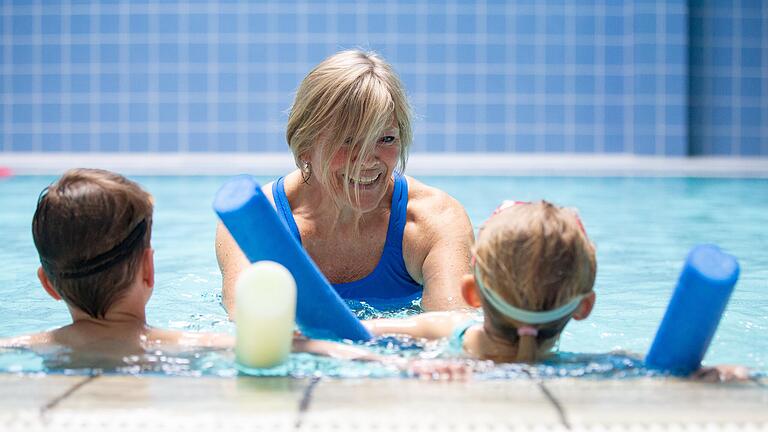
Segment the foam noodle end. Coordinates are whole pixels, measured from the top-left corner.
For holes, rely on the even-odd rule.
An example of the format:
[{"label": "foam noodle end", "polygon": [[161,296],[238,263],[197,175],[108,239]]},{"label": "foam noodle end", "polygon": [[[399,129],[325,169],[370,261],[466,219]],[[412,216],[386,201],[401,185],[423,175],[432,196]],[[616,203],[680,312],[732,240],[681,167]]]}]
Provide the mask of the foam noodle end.
[{"label": "foam noodle end", "polygon": [[247,267],[240,275],[236,284],[236,320],[237,338],[235,351],[237,362],[248,368],[270,368],[279,365],[287,360],[290,353],[295,325],[296,297],[296,284],[290,272],[283,265],[270,261],[260,261]]}]

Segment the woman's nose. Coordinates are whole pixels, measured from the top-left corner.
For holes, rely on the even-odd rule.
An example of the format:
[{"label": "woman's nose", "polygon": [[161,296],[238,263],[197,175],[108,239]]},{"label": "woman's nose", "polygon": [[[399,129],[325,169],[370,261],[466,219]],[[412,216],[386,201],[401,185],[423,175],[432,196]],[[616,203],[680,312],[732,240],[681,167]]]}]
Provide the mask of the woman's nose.
[{"label": "woman's nose", "polygon": [[360,165],[362,169],[367,169],[375,167],[378,163],[378,159],[374,151],[369,153],[363,156],[360,152],[355,157],[355,162]]},{"label": "woman's nose", "polygon": [[378,161],[375,155],[376,154],[371,154],[369,155],[363,159],[358,159],[358,163],[359,163],[362,169],[370,169],[374,168],[378,165]]}]

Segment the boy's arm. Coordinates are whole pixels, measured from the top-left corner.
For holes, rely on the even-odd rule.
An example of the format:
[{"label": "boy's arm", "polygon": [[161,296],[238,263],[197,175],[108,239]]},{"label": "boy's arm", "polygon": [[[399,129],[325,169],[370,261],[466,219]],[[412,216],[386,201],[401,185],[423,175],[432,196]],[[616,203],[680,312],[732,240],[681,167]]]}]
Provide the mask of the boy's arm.
[{"label": "boy's arm", "polygon": [[396,318],[378,319],[363,321],[363,325],[374,335],[397,334],[407,335],[415,338],[438,339],[450,336],[456,326],[472,318],[472,314],[464,312],[450,311],[443,312],[428,312],[405,318]]},{"label": "boy's arm", "polygon": [[47,332],[32,334],[0,339],[0,348],[28,348],[35,345],[41,345],[50,343],[51,339],[51,334]]},{"label": "boy's arm", "polygon": [[151,328],[147,335],[147,341],[149,345],[168,346],[176,346],[188,348],[197,348],[224,349],[233,348],[235,344],[235,337],[231,334],[208,332],[194,332],[164,329]]}]

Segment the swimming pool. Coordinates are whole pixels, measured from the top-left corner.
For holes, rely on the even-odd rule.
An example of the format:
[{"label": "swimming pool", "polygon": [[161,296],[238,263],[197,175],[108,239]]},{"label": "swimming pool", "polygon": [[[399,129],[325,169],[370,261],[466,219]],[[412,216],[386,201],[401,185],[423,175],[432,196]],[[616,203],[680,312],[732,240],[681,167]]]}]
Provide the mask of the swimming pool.
[{"label": "swimming pool", "polygon": [[[504,177],[419,177],[423,181],[447,191],[465,205],[476,228],[503,199],[532,200],[544,198],[559,204],[578,208],[598,252],[597,304],[589,320],[569,323],[560,341],[561,352],[603,353],[619,349],[642,354],[648,349],[688,249],[698,243],[715,243],[741,260],[741,277],[704,363],[742,363],[764,373],[768,370],[768,242],[768,179]],[[226,177],[133,177],[155,196],[156,205],[153,234],[157,275],[155,293],[148,306],[148,320],[151,325],[187,330],[234,331],[220,304],[220,277],[213,249],[215,216],[210,207],[213,195]],[[69,323],[65,306],[48,298],[34,277],[39,262],[31,240],[30,225],[37,195],[54,177],[22,176],[0,181],[0,285],[6,295],[0,306],[0,337],[44,330]],[[155,373],[235,375],[231,353],[195,353],[171,359],[157,352]],[[270,373],[304,375],[318,370],[336,376],[379,376],[393,372],[360,364],[334,361],[307,355],[295,355],[288,367]],[[580,374],[633,365],[623,356],[601,356],[599,362],[566,355],[577,367],[554,373]],[[0,352],[0,371],[45,371],[39,357],[27,353]],[[409,353],[428,352],[434,348],[402,340],[394,345],[385,340],[378,344],[379,350],[395,349]],[[520,370],[506,366],[487,371],[488,376],[511,376]],[[129,361],[124,371],[139,372],[145,366]],[[367,316],[373,312],[367,309],[359,312]]]}]

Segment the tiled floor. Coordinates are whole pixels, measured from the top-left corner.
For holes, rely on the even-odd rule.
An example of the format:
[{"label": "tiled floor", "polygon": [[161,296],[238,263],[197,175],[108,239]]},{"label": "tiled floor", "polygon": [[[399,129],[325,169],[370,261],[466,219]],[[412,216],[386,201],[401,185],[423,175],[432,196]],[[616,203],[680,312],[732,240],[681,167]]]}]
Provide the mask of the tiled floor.
[{"label": "tiled floor", "polygon": [[113,376],[85,377],[25,377],[6,375],[0,378],[0,430],[102,431],[153,430],[196,432],[210,430],[221,432],[233,430],[264,431],[288,430],[329,431],[373,430],[392,431],[451,430],[455,431],[516,430],[716,430],[735,429],[768,431],[768,381],[717,385],[658,379],[612,380],[563,379],[542,381],[526,380],[447,382],[426,382],[414,380],[304,380],[273,378],[241,378],[233,379]]}]

